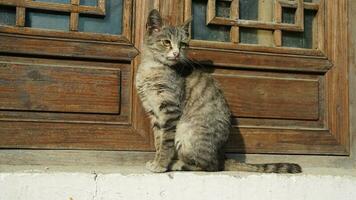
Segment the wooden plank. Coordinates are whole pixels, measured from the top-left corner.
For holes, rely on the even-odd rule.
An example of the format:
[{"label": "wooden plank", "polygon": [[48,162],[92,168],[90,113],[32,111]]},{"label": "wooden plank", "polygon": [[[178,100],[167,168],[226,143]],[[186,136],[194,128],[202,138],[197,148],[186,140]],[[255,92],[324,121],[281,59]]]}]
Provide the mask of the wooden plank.
[{"label": "wooden plank", "polygon": [[[264,22],[269,22],[273,21],[273,11],[274,7],[273,6],[274,0],[266,0],[262,1],[258,1],[258,20]],[[258,43],[259,45],[268,46],[275,46],[274,42],[273,33],[272,31],[266,30],[262,30],[258,29],[257,32],[257,37]]]},{"label": "wooden plank", "polygon": [[304,32],[304,4],[304,0],[296,0],[297,4],[297,7],[295,15],[295,24],[300,27]]},{"label": "wooden plank", "polygon": [[206,17],[206,25],[210,24],[215,17],[216,15],[216,0],[208,0],[207,6]]},{"label": "wooden plank", "polygon": [[77,149],[110,150],[150,150],[147,136],[143,137],[129,127],[125,126],[115,125],[85,124],[52,123],[46,123],[42,122],[38,123],[32,122],[12,122],[0,121],[0,148],[17,148],[40,149]]},{"label": "wooden plank", "polygon": [[180,25],[182,24],[184,19],[183,15],[184,9],[184,1],[180,0],[170,0],[162,1],[160,0],[159,6],[159,10],[162,17],[164,21],[167,25],[171,25],[173,26]]},{"label": "wooden plank", "polygon": [[1,26],[0,27],[0,32],[4,33],[15,34],[33,36],[41,36],[58,38],[73,39],[79,39],[95,41],[114,42],[121,43],[125,43],[129,44],[129,38],[124,37],[126,36],[119,35],[101,34],[97,33],[75,32],[68,32],[52,30],[49,31],[44,29],[36,29],[28,27],[22,27],[20,28],[11,26],[3,25]]},{"label": "wooden plank", "polygon": [[69,30],[72,31],[78,31],[79,14],[80,13],[71,13],[70,15],[70,19]]},{"label": "wooden plank", "polygon": [[44,66],[2,63],[0,70],[0,110],[24,110],[28,111],[86,113],[105,113],[118,114],[120,107],[120,73],[116,70],[81,68],[72,68],[67,66],[63,67],[57,66]]},{"label": "wooden plank", "polygon": [[314,45],[315,45],[314,48],[318,49],[324,52],[325,52],[325,42],[322,41],[325,41],[325,0],[320,0],[320,8],[317,13],[316,16],[313,26],[315,26],[315,28],[313,30],[313,37],[315,42]]},{"label": "wooden plank", "polygon": [[356,139],[356,122],[356,108],[356,2],[352,1],[352,2],[354,2],[349,4],[349,33],[348,33],[350,38],[349,57],[349,87],[350,109],[350,117],[349,121],[350,126],[351,140],[351,155],[353,160],[355,160],[356,152]]},{"label": "wooden plank", "polygon": [[16,7],[16,26],[23,27],[25,26],[25,8],[23,7]]},{"label": "wooden plank", "polygon": [[259,76],[257,73],[253,76],[240,75],[232,71],[228,74],[216,74],[215,76],[219,83],[229,104],[231,110],[234,117],[260,118],[271,119],[288,119],[311,120],[318,120],[319,116],[319,90],[318,92],[319,85],[318,80],[306,79],[285,78],[277,77]]},{"label": "wooden plank", "polygon": [[[230,18],[233,19],[238,19],[239,17],[239,0],[234,0],[231,2],[230,13]],[[239,43],[240,38],[239,37],[239,33],[240,31],[238,26],[232,26],[230,32],[230,40],[231,42],[236,44]]]},{"label": "wooden plank", "polygon": [[221,51],[205,49],[189,49],[187,52],[187,56],[191,59],[205,63],[210,63],[217,66],[240,68],[255,69],[267,69],[287,71],[293,71],[316,72],[326,72],[332,67],[332,63],[328,60],[324,58],[309,57],[293,56],[285,56],[278,54],[273,54],[253,53],[233,51]]},{"label": "wooden plank", "polygon": [[[281,23],[282,21],[282,8],[280,4],[276,2],[274,4],[274,19],[277,23]],[[274,33],[274,43],[276,47],[281,47],[282,45],[282,31],[280,30],[275,30]]]},{"label": "wooden plank", "polygon": [[240,51],[255,52],[274,53],[283,55],[283,54],[287,55],[306,56],[313,56],[322,58],[326,58],[324,52],[318,49],[292,48],[294,47],[278,47],[280,48],[272,47],[266,47],[257,45],[245,44],[239,43],[239,45],[233,44],[235,43],[221,42],[216,41],[196,40],[191,40],[189,44],[192,49],[199,49],[203,48],[206,49],[211,49],[223,51]]},{"label": "wooden plank", "polygon": [[131,109],[132,105],[131,98],[132,74],[130,64],[125,63],[101,61],[99,62],[74,60],[68,59],[54,59],[34,58],[30,58],[14,56],[0,56],[0,65],[6,65],[10,63],[28,66],[29,65],[44,66],[69,66],[72,68],[87,68],[100,70],[102,69],[120,71],[120,114],[106,114],[84,113],[69,113],[51,112],[19,111],[21,110],[13,111],[0,111],[0,121],[21,121],[32,122],[75,123],[105,124],[116,124],[127,125],[131,123]]},{"label": "wooden plank", "polygon": [[299,130],[267,129],[259,128],[240,128],[236,129],[233,129],[232,133],[229,139],[229,143],[227,149],[228,152],[260,153],[281,154],[306,154],[337,155],[348,155],[348,153],[344,146],[338,142],[332,134],[327,130]]},{"label": "wooden plank", "polygon": [[12,35],[0,34],[0,52],[11,53],[29,54],[36,55],[46,55],[68,57],[76,57],[96,59],[105,59],[116,60],[131,61],[138,53],[137,49],[130,44],[111,43],[91,42],[80,41],[66,40],[57,40],[49,38],[46,39],[34,37],[20,37]]},{"label": "wooden plank", "polygon": [[340,0],[336,2],[332,1],[325,1],[326,14],[325,12],[327,32],[325,32],[326,36],[324,41],[326,42],[326,53],[335,66],[326,74],[328,110],[328,126],[330,131],[341,145],[345,148],[348,153],[350,152],[350,146],[349,101],[348,72],[348,53],[350,49],[349,37],[348,28],[349,30],[348,21],[348,0]]},{"label": "wooden plank", "polygon": [[71,4],[74,9],[75,10],[70,13],[70,17],[69,30],[72,31],[78,31],[79,15],[78,10],[77,12],[78,8],[78,5],[79,7],[80,1],[78,0],[71,0]]},{"label": "wooden plank", "polygon": [[132,16],[133,14],[133,1],[131,0],[124,0],[123,3],[124,4],[123,9],[123,14],[122,25],[123,31],[122,29],[122,34],[130,43],[132,40],[132,27],[133,21],[134,21]]},{"label": "wooden plank", "polygon": [[282,23],[269,22],[265,22],[250,20],[244,20],[242,19],[234,20],[227,18],[220,17],[216,17],[211,20],[209,24],[224,25],[237,26],[241,27],[254,28],[270,30],[275,30],[277,29],[291,31],[302,32],[304,28],[299,25],[290,24]]}]

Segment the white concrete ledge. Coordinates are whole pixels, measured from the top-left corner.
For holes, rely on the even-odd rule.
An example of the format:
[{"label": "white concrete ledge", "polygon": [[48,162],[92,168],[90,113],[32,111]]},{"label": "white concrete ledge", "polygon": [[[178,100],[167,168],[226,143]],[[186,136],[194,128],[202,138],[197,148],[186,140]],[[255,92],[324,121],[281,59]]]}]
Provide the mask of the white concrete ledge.
[{"label": "white concrete ledge", "polygon": [[0,173],[0,200],[119,200],[123,199],[132,200],[188,200],[192,199],[197,200],[224,200],[287,200],[356,200],[356,176],[348,175],[313,175],[309,174],[293,175],[261,174],[232,172],[210,173],[193,173],[187,172],[158,174],[144,173],[131,173],[127,174],[117,173],[93,173],[81,172],[77,173],[63,172],[8,172]]}]

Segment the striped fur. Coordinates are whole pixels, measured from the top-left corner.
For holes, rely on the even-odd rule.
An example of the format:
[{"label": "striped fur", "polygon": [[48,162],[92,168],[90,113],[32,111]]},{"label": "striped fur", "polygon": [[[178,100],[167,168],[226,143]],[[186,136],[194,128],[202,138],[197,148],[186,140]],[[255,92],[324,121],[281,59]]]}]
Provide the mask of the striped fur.
[{"label": "striped fur", "polygon": [[153,172],[164,172],[168,170],[201,170],[205,171],[234,170],[261,172],[292,173],[301,172],[300,166],[288,163],[258,164],[239,163],[234,160],[224,160],[223,148],[228,139],[231,126],[229,109],[226,100],[211,75],[200,68],[192,66],[184,56],[184,46],[188,43],[189,37],[187,29],[188,24],[176,27],[162,25],[162,20],[157,10],[152,10],[148,18],[147,29],[141,63],[138,69],[136,79],[136,87],[144,108],[150,117],[155,140],[156,153],[154,160],[147,163],[146,167]]}]

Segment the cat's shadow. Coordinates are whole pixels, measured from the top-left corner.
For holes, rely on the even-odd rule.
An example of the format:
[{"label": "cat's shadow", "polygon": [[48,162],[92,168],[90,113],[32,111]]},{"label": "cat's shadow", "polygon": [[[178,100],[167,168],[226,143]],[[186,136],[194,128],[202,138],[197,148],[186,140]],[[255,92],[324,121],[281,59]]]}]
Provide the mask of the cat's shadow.
[{"label": "cat's shadow", "polygon": [[[245,163],[246,159],[245,151],[246,153],[245,143],[239,128],[238,123],[239,123],[237,117],[234,116],[234,113],[232,113],[232,119],[231,117],[232,124],[232,128],[228,142],[225,149],[225,157],[228,158],[234,158],[232,159],[237,160],[240,162]],[[190,66],[192,64],[194,68],[198,68],[203,71],[211,74],[214,76],[215,71],[219,68],[218,67],[213,65],[213,62],[210,60],[205,60],[199,61],[191,60]],[[187,73],[189,74],[189,70]],[[217,81],[216,78],[215,81]],[[229,107],[231,107],[230,104]]]}]

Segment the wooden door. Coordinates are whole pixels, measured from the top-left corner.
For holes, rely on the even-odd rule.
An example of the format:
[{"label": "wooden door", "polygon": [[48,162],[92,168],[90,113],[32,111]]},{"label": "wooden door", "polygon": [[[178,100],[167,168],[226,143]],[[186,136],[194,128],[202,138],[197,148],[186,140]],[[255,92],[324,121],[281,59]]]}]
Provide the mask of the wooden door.
[{"label": "wooden door", "polygon": [[0,2],[1,7],[0,46],[0,92],[0,146],[4,148],[94,149],[136,149],[147,149],[151,147],[148,132],[138,131],[133,127],[133,104],[132,91],[134,59],[139,52],[134,46],[134,27],[139,25],[134,24],[134,0],[128,0],[33,0],[27,1],[9,0]]},{"label": "wooden door", "polygon": [[215,66],[214,75],[224,92],[233,113],[234,130],[228,146],[229,152],[307,154],[326,154],[345,155],[349,154],[347,55],[348,38],[347,15],[347,0],[334,1],[316,0],[183,0],[150,0],[144,1],[122,0],[25,0],[0,0],[0,148],[96,149],[119,150],[154,150],[149,123],[134,89],[133,80],[140,59],[146,16],[152,8],[159,9],[168,24],[176,25],[192,16],[191,39],[188,57],[203,63],[207,61]]}]

